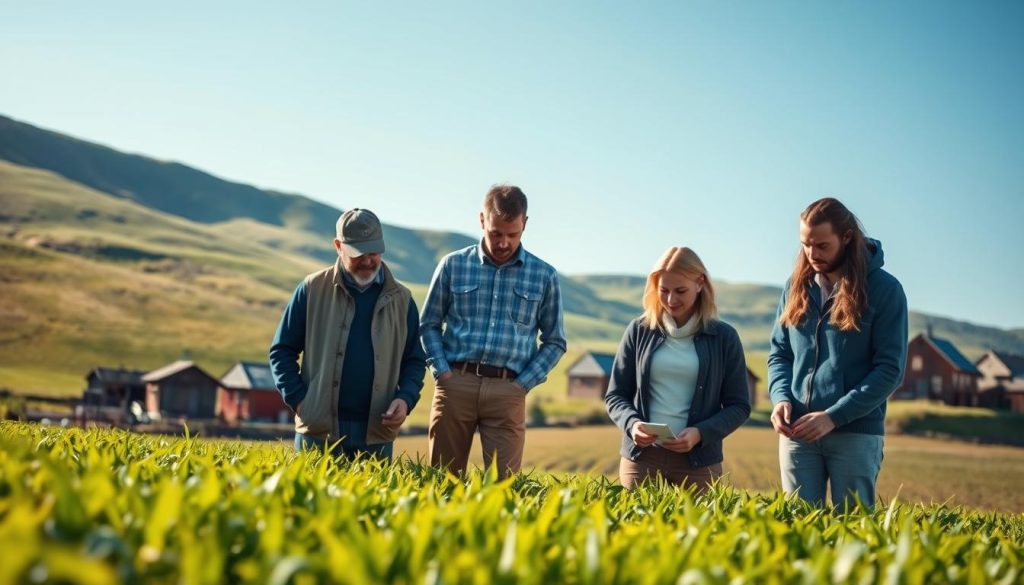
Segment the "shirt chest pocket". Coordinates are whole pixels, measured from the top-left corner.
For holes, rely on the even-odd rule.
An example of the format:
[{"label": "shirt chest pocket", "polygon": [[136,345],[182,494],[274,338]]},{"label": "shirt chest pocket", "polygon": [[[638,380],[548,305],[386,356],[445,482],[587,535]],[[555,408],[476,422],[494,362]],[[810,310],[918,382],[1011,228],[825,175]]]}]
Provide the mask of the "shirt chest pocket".
[{"label": "shirt chest pocket", "polygon": [[510,310],[510,316],[515,325],[519,328],[530,330],[536,326],[541,296],[541,291],[518,285],[513,287]]},{"label": "shirt chest pocket", "polygon": [[471,318],[479,312],[478,292],[479,284],[473,283],[453,283],[451,288],[452,310],[455,314],[465,318]]}]

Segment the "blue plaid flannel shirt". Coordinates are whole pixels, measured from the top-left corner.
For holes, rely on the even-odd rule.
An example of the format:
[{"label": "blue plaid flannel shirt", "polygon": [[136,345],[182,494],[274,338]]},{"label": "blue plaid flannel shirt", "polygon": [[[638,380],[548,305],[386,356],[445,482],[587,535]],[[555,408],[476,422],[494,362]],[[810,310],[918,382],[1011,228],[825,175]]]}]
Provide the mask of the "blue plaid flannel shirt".
[{"label": "blue plaid flannel shirt", "polygon": [[[567,345],[564,331],[561,294],[557,274],[553,267],[528,252],[521,245],[514,259],[499,267],[484,253],[482,245],[478,244],[448,254],[435,270],[421,315],[420,330],[428,365],[433,369],[435,378],[450,370],[450,362],[472,362],[507,368],[518,372],[516,382],[528,390],[545,380],[547,375],[565,352]],[[538,331],[540,339],[539,349],[537,345]]]}]

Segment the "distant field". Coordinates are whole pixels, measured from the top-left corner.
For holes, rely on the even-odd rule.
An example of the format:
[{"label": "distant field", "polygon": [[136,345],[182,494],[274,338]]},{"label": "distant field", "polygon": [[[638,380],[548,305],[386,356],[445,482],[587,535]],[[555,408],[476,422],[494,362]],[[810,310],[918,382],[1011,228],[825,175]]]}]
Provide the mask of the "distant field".
[{"label": "distant field", "polygon": [[[879,481],[879,496],[887,501],[897,495],[901,501],[929,503],[949,501],[953,504],[997,511],[1021,513],[1024,507],[1024,448],[974,445],[966,443],[902,436],[888,436],[886,440],[885,459]],[[549,472],[596,473],[617,477],[620,434],[614,426],[595,426],[572,429],[529,429],[523,468]],[[777,490],[779,486],[776,435],[769,429],[744,427],[727,439],[725,469],[731,483],[737,487],[761,491]],[[414,458],[427,456],[426,436],[401,437],[396,444],[396,452]],[[477,438],[470,461],[479,465],[482,461]]]}]

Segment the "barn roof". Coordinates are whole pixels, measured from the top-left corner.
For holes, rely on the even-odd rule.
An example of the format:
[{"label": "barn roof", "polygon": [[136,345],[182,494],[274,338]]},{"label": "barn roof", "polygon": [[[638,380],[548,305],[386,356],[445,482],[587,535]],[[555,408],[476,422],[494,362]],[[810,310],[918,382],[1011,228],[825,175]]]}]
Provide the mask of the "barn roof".
[{"label": "barn roof", "polygon": [[591,353],[594,359],[605,373],[606,375],[610,375],[612,371],[615,357],[613,354],[599,353]]},{"label": "barn roof", "polygon": [[221,379],[222,385],[227,388],[233,388],[263,390],[272,390],[276,391],[276,387],[271,370],[268,364],[261,363],[240,361],[233,366]]},{"label": "barn roof", "polygon": [[220,382],[190,360],[179,360],[165,366],[152,371],[146,374],[142,378],[142,382],[158,382],[182,372],[194,367],[198,372],[214,381],[215,383]]},{"label": "barn roof", "polygon": [[610,354],[588,351],[581,355],[568,369],[568,375],[575,376],[591,377],[601,375],[606,376],[610,376],[614,360],[614,355]]},{"label": "barn roof", "polygon": [[115,384],[142,385],[142,377],[146,371],[132,369],[105,367],[96,367],[89,372],[86,376],[87,380],[91,376],[95,375],[98,380],[105,383]]},{"label": "barn roof", "polygon": [[944,339],[926,335],[926,338],[956,367],[963,372],[978,375],[980,374],[975,365],[968,360],[956,347],[952,342]]}]

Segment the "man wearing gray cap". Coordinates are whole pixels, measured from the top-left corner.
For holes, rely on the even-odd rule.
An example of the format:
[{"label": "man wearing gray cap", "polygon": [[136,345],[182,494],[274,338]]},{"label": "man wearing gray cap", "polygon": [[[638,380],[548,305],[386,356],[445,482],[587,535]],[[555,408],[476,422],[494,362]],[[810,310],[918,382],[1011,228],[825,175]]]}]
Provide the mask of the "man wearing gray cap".
[{"label": "man wearing gray cap", "polygon": [[[425,371],[425,355],[419,342],[418,310],[408,289],[396,281],[381,257],[385,250],[382,226],[371,210],[349,209],[338,219],[334,244],[339,258],[334,265],[309,275],[297,287],[282,316],[269,353],[274,381],[286,404],[295,412],[295,449],[318,448],[341,441],[334,448],[335,454],[351,457],[361,453],[390,459],[397,431],[419,399]],[[297,362],[302,353],[302,366]]]}]

